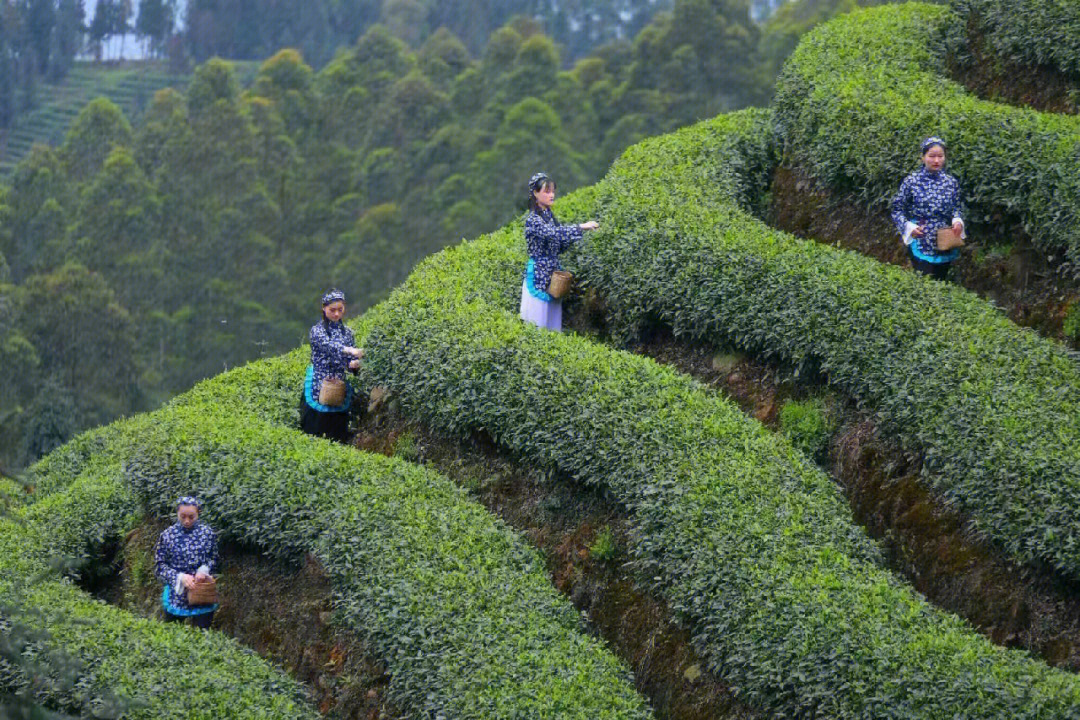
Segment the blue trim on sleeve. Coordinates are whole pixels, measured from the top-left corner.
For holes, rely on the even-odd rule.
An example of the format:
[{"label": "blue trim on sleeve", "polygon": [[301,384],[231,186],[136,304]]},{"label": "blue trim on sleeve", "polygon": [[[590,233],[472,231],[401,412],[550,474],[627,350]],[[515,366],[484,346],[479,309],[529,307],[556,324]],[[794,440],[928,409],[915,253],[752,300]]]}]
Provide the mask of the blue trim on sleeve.
[{"label": "blue trim on sleeve", "polygon": [[171,600],[172,594],[171,587],[167,585],[163,588],[162,599],[162,605],[165,611],[172,615],[176,616],[187,617],[201,615],[216,611],[219,607],[218,602],[207,606],[203,606],[184,608],[180,608],[172,604]]},{"label": "blue trim on sleeve", "polygon": [[527,265],[526,272],[526,286],[530,295],[539,300],[546,302],[551,302],[555,300],[551,295],[535,287],[535,260],[530,258]]},{"label": "blue trim on sleeve", "polygon": [[314,369],[313,365],[309,365],[306,372],[304,390],[305,402],[315,411],[329,413],[337,413],[346,412],[350,408],[353,397],[353,390],[351,384],[346,381],[346,398],[344,404],[339,407],[332,407],[321,404],[313,398],[313,389]]}]

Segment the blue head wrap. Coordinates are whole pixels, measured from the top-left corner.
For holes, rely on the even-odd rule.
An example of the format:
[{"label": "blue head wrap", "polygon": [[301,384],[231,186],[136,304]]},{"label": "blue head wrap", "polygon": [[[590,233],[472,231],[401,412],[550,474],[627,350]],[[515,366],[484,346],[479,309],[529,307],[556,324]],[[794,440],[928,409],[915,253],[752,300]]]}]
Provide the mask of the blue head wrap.
[{"label": "blue head wrap", "polygon": [[202,504],[200,500],[193,496],[181,496],[176,503],[177,508],[184,505],[193,506],[200,510],[201,510]]},{"label": "blue head wrap", "polygon": [[921,152],[924,156],[933,145],[940,145],[944,151],[946,144],[944,140],[936,136],[932,136],[923,141],[921,148]]},{"label": "blue head wrap", "polygon": [[323,295],[322,300],[322,305],[325,306],[337,301],[345,302],[345,295],[342,290],[332,289]]},{"label": "blue head wrap", "polygon": [[529,190],[536,191],[540,190],[546,182],[550,182],[551,180],[550,176],[546,173],[541,171],[534,174],[529,181]]}]

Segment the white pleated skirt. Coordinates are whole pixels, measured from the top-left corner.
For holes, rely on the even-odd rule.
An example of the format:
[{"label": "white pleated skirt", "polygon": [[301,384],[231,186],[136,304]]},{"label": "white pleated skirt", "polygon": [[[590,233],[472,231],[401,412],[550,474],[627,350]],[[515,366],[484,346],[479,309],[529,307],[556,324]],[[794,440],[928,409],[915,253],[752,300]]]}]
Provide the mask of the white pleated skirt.
[{"label": "white pleated skirt", "polygon": [[524,320],[540,327],[556,331],[561,331],[562,309],[560,300],[553,300],[549,302],[538,299],[530,294],[525,283],[523,281],[520,317]]}]

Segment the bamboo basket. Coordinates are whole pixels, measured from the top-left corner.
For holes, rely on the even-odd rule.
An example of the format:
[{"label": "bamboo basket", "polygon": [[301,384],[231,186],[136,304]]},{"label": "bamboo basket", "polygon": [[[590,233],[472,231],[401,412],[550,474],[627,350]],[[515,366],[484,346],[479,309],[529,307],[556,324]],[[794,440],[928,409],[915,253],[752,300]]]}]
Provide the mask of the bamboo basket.
[{"label": "bamboo basket", "polygon": [[325,378],[320,388],[318,400],[320,404],[330,407],[338,407],[344,404],[346,393],[346,384],[344,380],[335,378]]},{"label": "bamboo basket", "polygon": [[936,241],[938,252],[945,252],[964,245],[964,240],[950,228],[942,228],[937,231]]},{"label": "bamboo basket", "polygon": [[555,270],[552,275],[548,290],[548,294],[557,299],[562,297],[568,293],[572,284],[573,278],[572,274],[568,272],[560,270]]},{"label": "bamboo basket", "polygon": [[211,578],[208,580],[196,581],[194,585],[187,590],[187,598],[188,604],[192,606],[211,605],[218,602],[217,584],[215,579]]}]

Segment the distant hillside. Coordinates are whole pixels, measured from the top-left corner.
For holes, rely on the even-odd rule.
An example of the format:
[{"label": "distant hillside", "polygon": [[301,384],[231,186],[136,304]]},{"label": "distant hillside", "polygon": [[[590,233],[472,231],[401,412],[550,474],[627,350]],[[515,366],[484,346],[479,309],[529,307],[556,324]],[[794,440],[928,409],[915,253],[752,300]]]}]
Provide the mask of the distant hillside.
[{"label": "distant hillside", "polygon": [[[77,63],[61,83],[38,85],[36,109],[18,116],[12,129],[6,133],[0,130],[0,176],[8,176],[34,143],[57,145],[61,143],[72,121],[89,101],[100,96],[106,97],[118,106],[129,120],[136,123],[156,91],[170,86],[182,89],[189,83],[190,74],[170,74],[165,61],[133,61],[115,64]],[[236,64],[237,78],[243,86],[249,84],[257,71],[258,63],[241,62]]]}]

